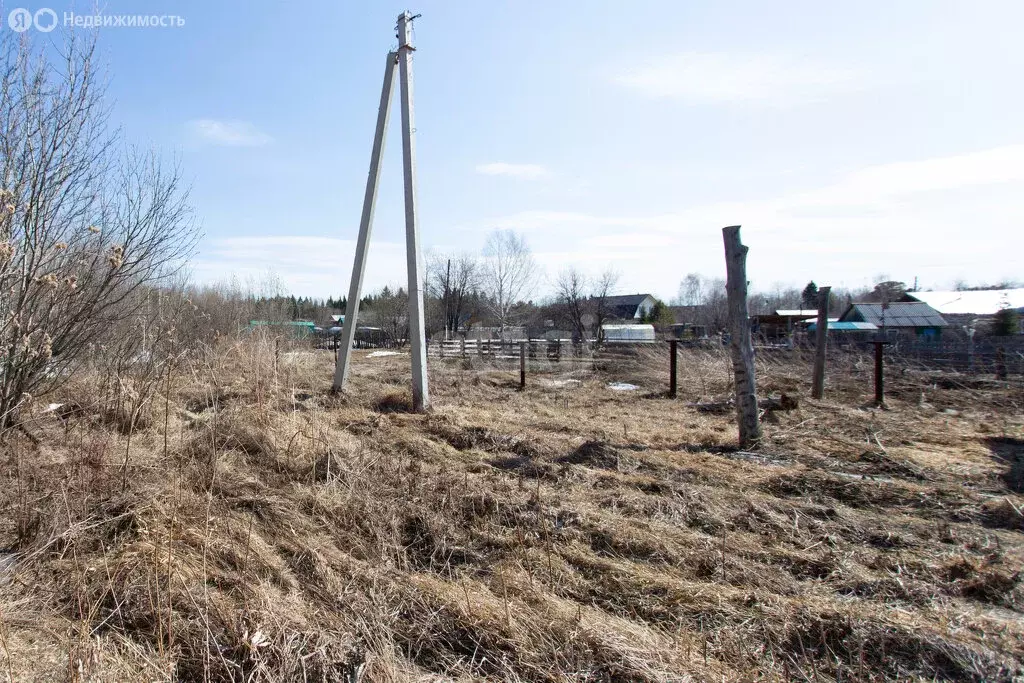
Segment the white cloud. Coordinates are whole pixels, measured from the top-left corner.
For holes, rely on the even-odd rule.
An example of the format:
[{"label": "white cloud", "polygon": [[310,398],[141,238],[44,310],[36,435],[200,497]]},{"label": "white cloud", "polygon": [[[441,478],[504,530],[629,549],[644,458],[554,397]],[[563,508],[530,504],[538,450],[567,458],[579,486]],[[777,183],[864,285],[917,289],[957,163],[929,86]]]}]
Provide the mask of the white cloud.
[{"label": "white cloud", "polygon": [[603,235],[590,238],[585,241],[588,245],[599,248],[640,248],[676,246],[676,241],[668,236],[663,234],[637,233],[624,233]]},{"label": "white cloud", "polygon": [[618,70],[613,76],[614,82],[634,89],[650,97],[679,99],[702,104],[729,103],[788,105],[820,100],[835,94],[864,88],[864,76],[855,70],[821,65],[779,55],[706,52],[687,52],[664,56]]},{"label": "white cloud", "polygon": [[1016,276],[1014,259],[1006,257],[1024,250],[1024,145],[1010,145],[971,153],[869,166],[852,172],[827,185],[764,200],[742,200],[700,205],[677,212],[642,215],[615,215],[562,211],[528,211],[483,222],[484,227],[508,227],[526,232],[539,257],[553,273],[570,264],[599,265],[627,261],[622,269],[624,289],[672,295],[684,273],[694,271],[717,277],[724,274],[721,227],[741,223],[745,243],[752,247],[748,263],[755,286],[763,287],[774,281],[801,285],[810,279],[827,284],[859,286],[883,271],[908,281],[919,275],[924,283],[940,287],[960,277],[993,281]]},{"label": "white cloud", "polygon": [[[201,245],[199,257],[192,262],[193,278],[199,282],[209,284],[230,281],[233,277],[243,283],[252,282],[261,283],[269,273],[278,278],[286,291],[299,295],[323,296],[346,294],[349,288],[355,249],[355,240],[305,236],[247,236],[211,240]],[[371,241],[364,281],[364,292],[372,291],[386,285],[406,285],[405,243]]]},{"label": "white cloud", "polygon": [[916,193],[946,191],[979,186],[1024,181],[1024,143],[946,157],[884,164],[868,167],[854,172],[835,185],[807,195],[802,199],[809,203],[834,203],[854,199],[861,202],[874,201]]},{"label": "white cloud", "polygon": [[550,171],[541,165],[535,164],[522,164],[502,162],[492,162],[476,166],[476,172],[485,175],[500,175],[532,180],[545,178],[551,175]]},{"label": "white cloud", "polygon": [[[635,219],[630,217],[622,218],[607,216],[597,216],[583,212],[528,210],[507,216],[491,219],[486,222],[487,229],[510,229],[522,232],[543,232],[551,230],[565,231],[590,230],[597,228],[633,225]],[[477,226],[466,226],[466,229],[477,230]]]},{"label": "white cloud", "polygon": [[188,122],[188,127],[192,134],[197,138],[208,143],[223,146],[262,146],[270,143],[274,140],[270,135],[258,129],[253,123],[240,120],[229,120],[199,119]]},{"label": "white cloud", "polygon": [[[676,212],[644,214],[533,210],[483,221],[465,228],[481,233],[497,227],[523,231],[550,275],[572,264],[597,274],[610,265],[621,271],[620,291],[648,291],[671,298],[684,274],[694,271],[716,277],[724,275],[721,227],[741,223],[744,242],[751,246],[748,268],[757,289],[779,281],[803,286],[810,278],[823,284],[860,286],[882,271],[908,281],[919,275],[923,283],[941,287],[960,277],[995,280],[1017,275],[1012,255],[1024,249],[1020,228],[1024,221],[1024,144],[929,159],[880,164],[859,169],[822,186],[767,199],[729,201],[695,206]],[[349,285],[355,240],[307,236],[232,237],[208,242],[193,267],[197,281],[220,282],[232,276],[259,281],[273,270],[287,290],[304,295],[345,294]],[[405,283],[405,245],[399,242],[372,242],[364,291]]]}]

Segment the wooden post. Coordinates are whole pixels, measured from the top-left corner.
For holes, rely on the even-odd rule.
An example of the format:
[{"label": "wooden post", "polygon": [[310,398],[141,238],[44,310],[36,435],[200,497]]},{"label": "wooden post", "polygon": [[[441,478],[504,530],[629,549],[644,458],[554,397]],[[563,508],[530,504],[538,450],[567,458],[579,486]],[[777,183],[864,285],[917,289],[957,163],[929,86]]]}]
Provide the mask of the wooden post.
[{"label": "wooden post", "polygon": [[526,342],[520,342],[520,389],[523,390],[526,386]]},{"label": "wooden post", "polygon": [[875,347],[874,364],[874,381],[875,397],[874,399],[875,405],[880,407],[884,405],[884,379],[883,352],[885,341],[878,340],[873,342]]},{"label": "wooden post", "polygon": [[812,397],[816,399],[823,398],[824,388],[828,319],[828,308],[830,296],[830,286],[819,287],[818,294],[818,312],[816,324],[816,346],[812,385]]},{"label": "wooden post", "polygon": [[673,338],[670,342],[670,384],[669,397],[673,399],[677,397],[677,351],[678,341]]},{"label": "wooden post", "polygon": [[730,226],[723,229],[726,260],[728,306],[731,331],[731,347],[734,370],[736,402],[740,449],[755,446],[761,437],[757,399],[753,349],[747,303],[746,257],[749,249],[740,242],[740,226]]},{"label": "wooden post", "polygon": [[460,342],[461,346],[461,354],[462,358],[465,358],[467,354],[466,353],[466,340],[463,336]]}]

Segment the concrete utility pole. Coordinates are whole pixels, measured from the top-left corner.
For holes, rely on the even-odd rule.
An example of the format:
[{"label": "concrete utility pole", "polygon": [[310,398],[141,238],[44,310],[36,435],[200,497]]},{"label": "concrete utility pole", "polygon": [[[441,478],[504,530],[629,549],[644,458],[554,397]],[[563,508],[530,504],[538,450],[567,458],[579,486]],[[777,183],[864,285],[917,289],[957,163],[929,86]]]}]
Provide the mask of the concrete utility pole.
[{"label": "concrete utility pole", "polygon": [[761,438],[754,363],[754,356],[747,300],[746,257],[749,249],[740,242],[740,225],[723,228],[727,273],[727,294],[731,336],[731,348],[734,371],[735,394],[740,448],[746,449],[756,445]]},{"label": "concrete utility pole", "polygon": [[336,392],[342,391],[347,381],[360,303],[361,292],[380,176],[380,165],[390,116],[395,66],[397,62],[397,52],[388,52],[386,66],[366,187],[351,279],[344,320],[340,339],[336,343],[340,350],[336,366],[332,389]]},{"label": "concrete utility pole", "polygon": [[343,390],[348,376],[369,238],[371,230],[379,177],[379,172],[389,115],[393,86],[394,65],[398,62],[400,76],[407,254],[413,407],[418,413],[430,406],[426,367],[426,344],[421,251],[417,223],[412,68],[412,21],[416,18],[407,11],[399,15],[397,25],[398,53],[390,52],[388,56],[361,222],[341,342],[341,354],[336,368],[333,386],[334,392]]},{"label": "concrete utility pole", "polygon": [[426,346],[423,283],[421,275],[421,253],[417,222],[416,197],[416,184],[412,68],[412,21],[414,17],[407,11],[398,16],[399,59],[402,115],[403,158],[405,189],[405,205],[409,306],[409,325],[411,341],[413,406],[415,411],[420,412],[429,405],[429,398],[426,365]]}]

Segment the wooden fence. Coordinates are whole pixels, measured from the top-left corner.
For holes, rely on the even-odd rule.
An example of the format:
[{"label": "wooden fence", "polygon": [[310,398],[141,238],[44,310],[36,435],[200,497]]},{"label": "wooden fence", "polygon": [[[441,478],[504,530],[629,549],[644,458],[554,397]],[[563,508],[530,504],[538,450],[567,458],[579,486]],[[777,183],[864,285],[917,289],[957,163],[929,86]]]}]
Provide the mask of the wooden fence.
[{"label": "wooden fence", "polygon": [[543,360],[556,363],[564,361],[592,360],[596,357],[601,358],[634,358],[642,348],[662,348],[666,346],[663,342],[644,343],[588,342],[575,342],[568,340],[531,339],[527,340],[489,340],[457,339],[452,340],[428,342],[428,356],[435,358],[478,358],[484,360],[516,360],[520,358],[522,347],[529,361]]}]

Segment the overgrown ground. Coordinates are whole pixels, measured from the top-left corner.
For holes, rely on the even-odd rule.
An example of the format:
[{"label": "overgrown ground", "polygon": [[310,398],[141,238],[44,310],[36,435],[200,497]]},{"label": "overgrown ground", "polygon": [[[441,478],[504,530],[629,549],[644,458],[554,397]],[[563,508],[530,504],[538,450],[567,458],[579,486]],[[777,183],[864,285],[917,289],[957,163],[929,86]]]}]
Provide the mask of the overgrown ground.
[{"label": "overgrown ground", "polygon": [[[764,445],[755,453],[736,452],[732,415],[699,412],[685,403],[728,396],[728,361],[721,354],[683,353],[680,399],[664,398],[663,358],[568,376],[533,376],[526,392],[515,391],[516,374],[475,366],[476,360],[432,360],[433,411],[424,416],[407,413],[408,357],[358,354],[348,399],[328,395],[332,359],[324,352],[274,353],[272,344],[232,344],[177,366],[131,440],[126,476],[122,476],[128,428],[87,378],[37,402],[29,434],[12,437],[4,447],[0,503],[0,677],[18,681],[85,680],[519,680],[530,681],[915,680],[1010,680],[1024,675],[1024,594],[1020,572],[1024,562],[1024,390],[987,380],[909,372],[890,380],[890,410],[868,409],[870,377],[858,362],[834,373],[826,401],[807,400],[809,368],[797,359],[759,364],[761,387],[800,396],[799,409],[769,415]],[[612,379],[637,383],[637,392],[611,391]]]}]

